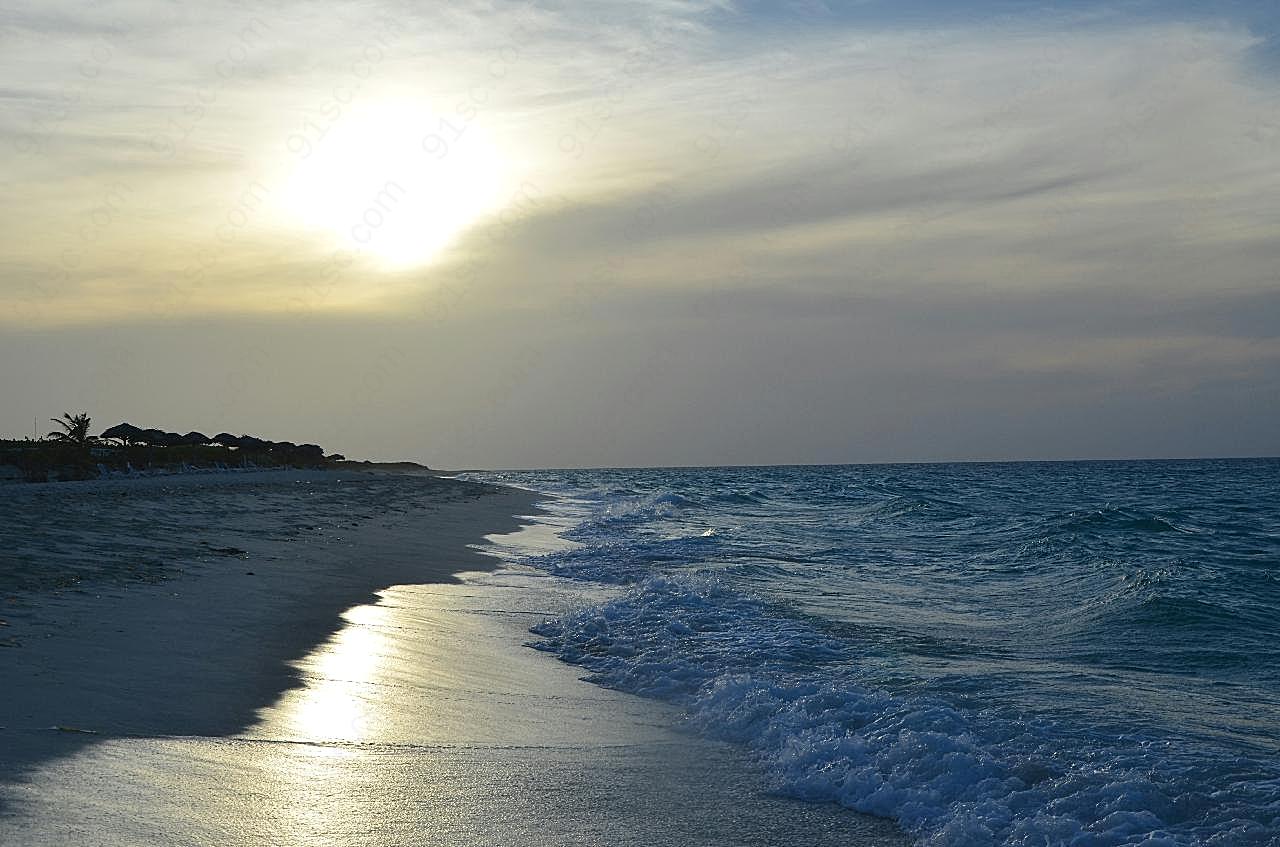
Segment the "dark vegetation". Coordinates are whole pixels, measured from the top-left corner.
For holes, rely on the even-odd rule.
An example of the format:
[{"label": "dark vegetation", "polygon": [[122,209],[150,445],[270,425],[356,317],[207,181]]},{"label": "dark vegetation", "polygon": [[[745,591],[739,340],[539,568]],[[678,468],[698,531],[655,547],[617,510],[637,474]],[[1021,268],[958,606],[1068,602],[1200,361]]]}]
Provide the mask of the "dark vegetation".
[{"label": "dark vegetation", "polygon": [[87,414],[64,413],[63,417],[51,420],[60,427],[42,439],[0,440],[0,466],[12,466],[25,481],[74,480],[95,478],[111,472],[172,471],[205,468],[324,468],[343,460],[339,454],[327,456],[318,445],[268,440],[246,435],[234,435],[224,432],[211,437],[198,432],[182,434],[140,428],[124,423],[110,428],[95,436],[89,434],[90,418]]}]

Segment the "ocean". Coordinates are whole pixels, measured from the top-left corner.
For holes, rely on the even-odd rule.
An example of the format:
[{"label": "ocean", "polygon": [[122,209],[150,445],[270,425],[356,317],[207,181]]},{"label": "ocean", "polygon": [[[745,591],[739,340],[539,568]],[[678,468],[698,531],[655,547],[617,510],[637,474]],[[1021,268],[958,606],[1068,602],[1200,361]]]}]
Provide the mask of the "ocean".
[{"label": "ocean", "polygon": [[530,644],[573,665],[594,684],[678,705],[684,731],[744,745],[780,793],[893,819],[921,845],[1279,845],[1280,828],[1280,459],[1253,460],[947,464],[500,472],[469,475],[554,495],[543,521],[564,540],[501,549],[517,565],[583,590],[579,605],[532,628]]}]

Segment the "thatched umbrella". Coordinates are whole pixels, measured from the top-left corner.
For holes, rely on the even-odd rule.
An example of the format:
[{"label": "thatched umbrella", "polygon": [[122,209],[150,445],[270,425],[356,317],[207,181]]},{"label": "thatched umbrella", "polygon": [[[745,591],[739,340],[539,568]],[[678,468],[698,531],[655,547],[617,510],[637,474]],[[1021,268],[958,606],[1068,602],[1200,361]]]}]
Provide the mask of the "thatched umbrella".
[{"label": "thatched umbrella", "polygon": [[184,436],[178,433],[165,431],[160,434],[156,443],[161,446],[172,447],[183,446],[185,442]]},{"label": "thatched umbrella", "polygon": [[123,443],[127,444],[141,440],[144,434],[143,430],[126,422],[109,428],[103,431],[98,437],[102,439],[117,439]]}]

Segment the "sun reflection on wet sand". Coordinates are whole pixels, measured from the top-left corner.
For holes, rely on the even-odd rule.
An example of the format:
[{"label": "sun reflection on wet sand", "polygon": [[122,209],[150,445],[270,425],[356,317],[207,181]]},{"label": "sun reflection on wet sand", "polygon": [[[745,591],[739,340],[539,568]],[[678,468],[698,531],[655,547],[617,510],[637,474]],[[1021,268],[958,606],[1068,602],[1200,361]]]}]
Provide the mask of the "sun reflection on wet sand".
[{"label": "sun reflection on wet sand", "polygon": [[323,645],[295,664],[304,677],[306,685],[285,694],[275,706],[265,712],[255,733],[297,740],[357,743],[368,740],[375,731],[376,711],[371,690],[391,648],[381,628],[387,623],[388,609],[378,605],[362,605],[344,612],[344,626]]}]

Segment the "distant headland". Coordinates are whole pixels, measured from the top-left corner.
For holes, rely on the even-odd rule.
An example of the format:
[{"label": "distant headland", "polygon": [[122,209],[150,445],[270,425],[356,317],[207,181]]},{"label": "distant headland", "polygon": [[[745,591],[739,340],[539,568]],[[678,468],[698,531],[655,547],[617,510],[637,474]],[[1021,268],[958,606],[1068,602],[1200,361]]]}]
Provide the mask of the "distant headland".
[{"label": "distant headland", "polygon": [[411,462],[380,463],[348,461],[341,453],[327,453],[317,444],[270,440],[251,435],[220,432],[210,437],[196,430],[183,434],[152,428],[142,428],[126,422],[112,426],[95,435],[90,434],[92,418],[86,413],[66,414],[50,420],[59,427],[41,438],[0,439],[0,481],[46,482],[202,470],[240,470],[294,468],[318,469],[337,468],[429,471],[426,466]]}]

